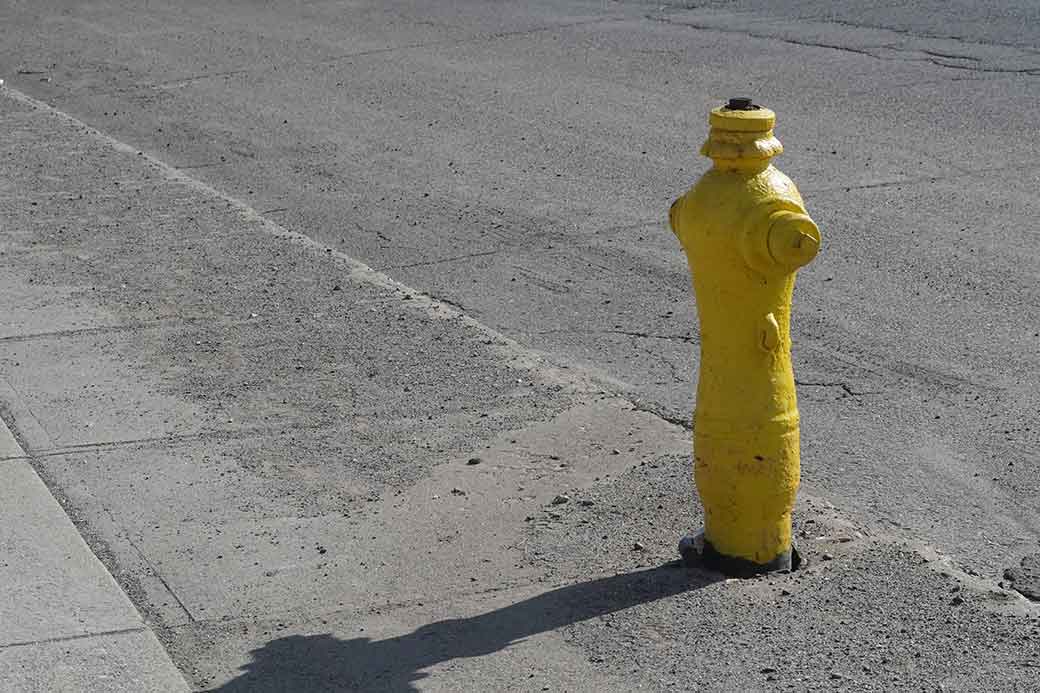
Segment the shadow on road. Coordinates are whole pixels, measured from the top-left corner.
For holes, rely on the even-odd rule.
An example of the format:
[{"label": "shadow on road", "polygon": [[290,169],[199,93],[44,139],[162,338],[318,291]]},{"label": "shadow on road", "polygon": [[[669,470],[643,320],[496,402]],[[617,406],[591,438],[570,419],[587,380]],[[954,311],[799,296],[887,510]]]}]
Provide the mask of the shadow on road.
[{"label": "shadow on road", "polygon": [[687,571],[675,562],[654,568],[593,580],[560,588],[472,618],[444,620],[421,627],[407,635],[375,641],[363,637],[343,641],[330,635],[292,636],[276,639],[251,652],[253,660],[241,675],[210,693],[304,693],[360,691],[416,692],[412,683],[425,677],[424,670],[436,664],[460,658],[476,657],[502,650],[523,638],[705,586],[721,578],[710,574]]}]

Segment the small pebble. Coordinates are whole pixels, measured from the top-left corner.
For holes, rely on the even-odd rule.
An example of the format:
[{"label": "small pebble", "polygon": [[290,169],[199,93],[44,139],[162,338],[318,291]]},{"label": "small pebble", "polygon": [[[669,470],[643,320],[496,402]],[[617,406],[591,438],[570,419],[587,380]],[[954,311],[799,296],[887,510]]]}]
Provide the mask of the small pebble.
[{"label": "small pebble", "polygon": [[467,460],[467,465],[473,466],[481,464],[483,460],[479,457],[472,457]]},{"label": "small pebble", "polygon": [[634,542],[631,548],[635,551],[641,551],[645,548],[643,544],[639,542]]},{"label": "small pebble", "polygon": [[568,503],[570,501],[570,497],[566,495],[562,494],[557,496],[551,501],[552,505],[560,505]]}]

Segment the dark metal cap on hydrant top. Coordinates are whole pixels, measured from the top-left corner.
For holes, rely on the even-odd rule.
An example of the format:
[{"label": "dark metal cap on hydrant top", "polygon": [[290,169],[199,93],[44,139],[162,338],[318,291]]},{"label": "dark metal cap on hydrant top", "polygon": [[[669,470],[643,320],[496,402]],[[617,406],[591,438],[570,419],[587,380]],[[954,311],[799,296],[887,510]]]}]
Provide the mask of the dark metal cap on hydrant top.
[{"label": "dark metal cap on hydrant top", "polygon": [[756,110],[760,107],[752,103],[752,98],[740,97],[734,97],[729,99],[726,108],[729,110]]}]

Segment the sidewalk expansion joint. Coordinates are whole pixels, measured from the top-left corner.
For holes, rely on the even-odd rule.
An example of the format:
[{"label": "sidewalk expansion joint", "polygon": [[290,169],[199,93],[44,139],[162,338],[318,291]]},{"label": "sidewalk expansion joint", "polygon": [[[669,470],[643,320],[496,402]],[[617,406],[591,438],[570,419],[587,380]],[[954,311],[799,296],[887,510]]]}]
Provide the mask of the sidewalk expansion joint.
[{"label": "sidewalk expansion joint", "polygon": [[127,332],[142,331],[168,326],[170,322],[157,322],[155,323],[144,323],[68,329],[44,332],[8,335],[0,337],[0,344],[11,343],[18,343],[35,340],[107,334],[111,333],[115,334]]},{"label": "sidewalk expansion joint", "polygon": [[11,648],[26,647],[52,643],[81,640],[93,638],[136,633],[147,632],[150,630],[146,625],[137,627],[95,632],[68,636],[63,636],[27,641],[0,644],[0,651]]},{"label": "sidewalk expansion joint", "polygon": [[225,429],[133,439],[91,442],[52,447],[33,451],[25,457],[44,458],[95,451],[100,451],[164,443],[178,444],[217,439],[228,440],[241,440],[260,437],[276,436],[298,431],[317,431],[335,426],[331,423],[313,424],[288,424],[278,427],[262,426],[234,429]]},{"label": "sidewalk expansion joint", "polygon": [[[146,554],[130,536],[126,531],[122,532],[124,538],[137,554],[140,559],[147,567],[152,574],[160,583],[177,605],[183,612],[190,623],[196,623],[197,620],[177,593],[174,591],[165,578]],[[115,526],[119,526],[115,519],[107,508],[102,508],[103,512],[108,516],[110,522]]]}]

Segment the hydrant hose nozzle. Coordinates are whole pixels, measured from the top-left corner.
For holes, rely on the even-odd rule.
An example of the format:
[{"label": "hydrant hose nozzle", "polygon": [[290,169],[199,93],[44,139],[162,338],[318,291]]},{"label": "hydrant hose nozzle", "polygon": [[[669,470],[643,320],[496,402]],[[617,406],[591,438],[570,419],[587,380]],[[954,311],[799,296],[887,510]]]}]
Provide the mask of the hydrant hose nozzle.
[{"label": "hydrant hose nozzle", "polygon": [[694,477],[704,510],[705,529],[700,557],[733,574],[751,574],[791,566],[791,514],[799,481],[799,420],[790,351],[791,302],[796,270],[812,261],[820,249],[820,230],[807,214],[796,186],[770,163],[784,149],[773,133],[776,114],[745,99],[731,99],[727,105],[710,111],[710,133],[701,151],[715,163],[669,210],[670,225],[686,253],[694,287],[702,339],[694,428]]}]

